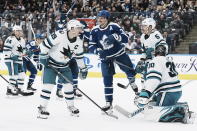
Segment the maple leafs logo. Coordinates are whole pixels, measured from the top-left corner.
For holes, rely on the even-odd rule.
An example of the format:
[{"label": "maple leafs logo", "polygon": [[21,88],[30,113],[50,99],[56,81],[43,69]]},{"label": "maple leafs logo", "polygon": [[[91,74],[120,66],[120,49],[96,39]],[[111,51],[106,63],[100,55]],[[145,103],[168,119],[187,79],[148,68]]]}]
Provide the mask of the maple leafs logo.
[{"label": "maple leafs logo", "polygon": [[72,54],[69,47],[67,48],[69,49],[67,49],[63,47],[63,51],[59,51],[65,56],[71,58]]}]

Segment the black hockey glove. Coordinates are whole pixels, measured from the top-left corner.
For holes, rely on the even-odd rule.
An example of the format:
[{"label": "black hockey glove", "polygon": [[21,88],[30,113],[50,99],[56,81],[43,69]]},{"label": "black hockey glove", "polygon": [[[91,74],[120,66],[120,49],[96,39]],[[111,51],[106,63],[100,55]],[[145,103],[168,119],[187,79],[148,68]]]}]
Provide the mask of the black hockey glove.
[{"label": "black hockey glove", "polygon": [[85,67],[81,69],[80,68],[79,77],[81,80],[87,79],[86,78],[88,73],[88,69],[89,68]]},{"label": "black hockey glove", "polygon": [[10,59],[14,61],[18,61],[19,60],[19,56],[17,55],[11,54],[10,57]]},{"label": "black hockey glove", "polygon": [[135,72],[138,73],[142,73],[144,71],[146,67],[145,62],[144,60],[140,60],[140,62],[139,60],[135,68]]}]

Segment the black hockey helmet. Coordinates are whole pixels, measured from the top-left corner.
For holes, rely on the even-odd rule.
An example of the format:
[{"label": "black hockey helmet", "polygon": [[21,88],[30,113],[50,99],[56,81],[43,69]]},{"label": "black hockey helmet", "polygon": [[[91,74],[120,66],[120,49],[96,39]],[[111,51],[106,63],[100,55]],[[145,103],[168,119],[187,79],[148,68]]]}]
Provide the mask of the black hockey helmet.
[{"label": "black hockey helmet", "polygon": [[159,55],[160,56],[166,56],[168,52],[166,46],[162,44],[158,44],[160,45],[156,46],[155,51],[155,56]]}]

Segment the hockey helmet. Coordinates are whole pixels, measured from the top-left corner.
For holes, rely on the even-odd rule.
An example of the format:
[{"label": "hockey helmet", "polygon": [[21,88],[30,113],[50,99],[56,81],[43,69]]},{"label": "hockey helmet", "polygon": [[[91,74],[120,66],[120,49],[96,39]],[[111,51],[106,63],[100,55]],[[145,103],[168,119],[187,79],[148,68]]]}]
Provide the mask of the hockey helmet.
[{"label": "hockey helmet", "polygon": [[101,12],[100,10],[97,16],[99,17],[103,17],[107,19],[111,18],[110,17],[110,15],[109,11],[105,10],[101,10]]},{"label": "hockey helmet", "polygon": [[17,25],[15,25],[14,27],[13,25],[12,31],[22,31],[22,30],[21,26]]},{"label": "hockey helmet", "polygon": [[75,20],[70,20],[67,24],[67,29],[70,30],[74,28],[82,28],[84,26],[79,22],[81,21]]},{"label": "hockey helmet", "polygon": [[160,45],[156,46],[155,51],[155,56],[159,55],[162,56],[166,56],[168,53],[166,46],[163,44],[158,44]]},{"label": "hockey helmet", "polygon": [[152,26],[152,29],[155,29],[156,25],[156,21],[152,18],[147,18],[142,21],[142,26],[149,26],[147,27]]}]

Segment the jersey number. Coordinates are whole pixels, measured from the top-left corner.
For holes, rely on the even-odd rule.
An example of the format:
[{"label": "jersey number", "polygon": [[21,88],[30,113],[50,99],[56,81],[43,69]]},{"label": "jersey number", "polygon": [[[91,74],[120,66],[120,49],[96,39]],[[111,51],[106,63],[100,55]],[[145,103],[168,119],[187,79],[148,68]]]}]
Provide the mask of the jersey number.
[{"label": "jersey number", "polygon": [[160,36],[157,34],[154,36],[158,39],[160,39]]},{"label": "jersey number", "polygon": [[54,39],[58,36],[54,33],[51,34],[52,39]]},{"label": "jersey number", "polygon": [[166,65],[167,69],[168,67],[170,71],[168,73],[170,77],[174,77],[178,75],[178,73],[175,69],[175,66],[173,62],[167,62]]}]

